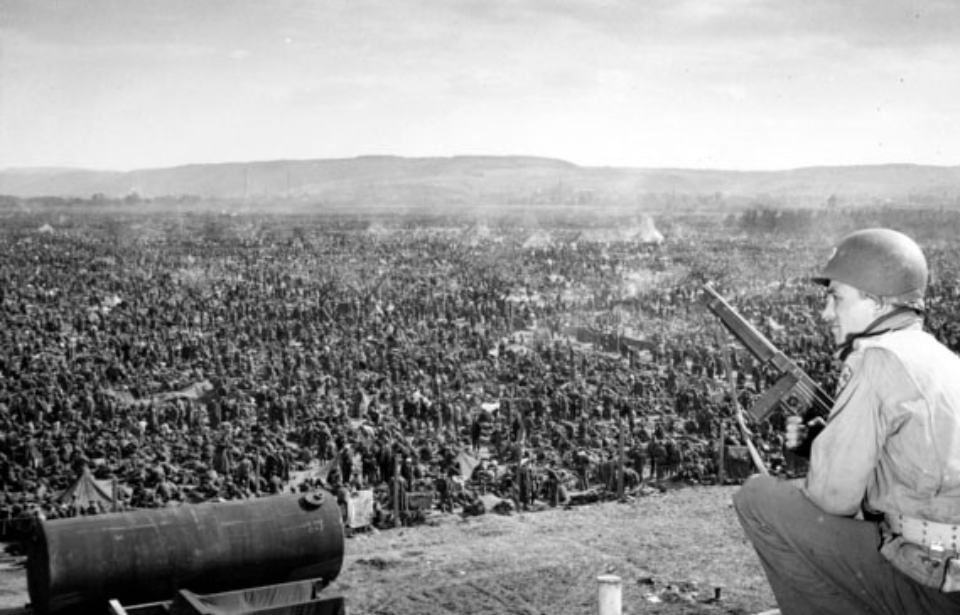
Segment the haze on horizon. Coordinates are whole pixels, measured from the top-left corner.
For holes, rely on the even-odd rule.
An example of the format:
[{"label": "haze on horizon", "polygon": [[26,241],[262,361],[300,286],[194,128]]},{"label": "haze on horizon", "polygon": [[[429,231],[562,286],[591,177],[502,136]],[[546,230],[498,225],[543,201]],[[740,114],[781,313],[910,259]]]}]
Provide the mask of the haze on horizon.
[{"label": "haze on horizon", "polygon": [[406,156],[521,155],[559,158],[584,166],[773,170],[813,166],[903,163],[960,166],[960,81],[960,4],[952,0],[805,0],[412,0],[399,2],[363,0],[83,0],[0,0],[0,168],[55,167],[124,170],[222,162],[390,155]]}]

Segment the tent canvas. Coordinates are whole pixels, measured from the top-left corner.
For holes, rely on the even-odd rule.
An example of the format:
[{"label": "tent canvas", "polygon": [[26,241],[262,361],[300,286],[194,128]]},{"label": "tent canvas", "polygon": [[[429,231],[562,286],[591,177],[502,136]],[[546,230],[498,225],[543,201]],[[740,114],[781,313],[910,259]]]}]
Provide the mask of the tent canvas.
[{"label": "tent canvas", "polygon": [[104,389],[104,393],[114,399],[123,406],[144,406],[152,404],[161,404],[176,399],[201,400],[213,392],[213,384],[207,380],[201,380],[176,391],[168,391],[146,396],[138,399],[133,396],[129,391],[109,389]]},{"label": "tent canvas", "polygon": [[480,458],[465,451],[461,451],[456,457],[456,461],[458,465],[460,477],[466,481],[470,480],[472,478],[475,468],[480,464]]},{"label": "tent canvas", "polygon": [[114,489],[112,481],[95,479],[88,468],[84,468],[82,473],[73,484],[58,495],[55,500],[57,504],[68,505],[78,509],[86,509],[92,504],[104,510],[110,510],[114,502]]}]

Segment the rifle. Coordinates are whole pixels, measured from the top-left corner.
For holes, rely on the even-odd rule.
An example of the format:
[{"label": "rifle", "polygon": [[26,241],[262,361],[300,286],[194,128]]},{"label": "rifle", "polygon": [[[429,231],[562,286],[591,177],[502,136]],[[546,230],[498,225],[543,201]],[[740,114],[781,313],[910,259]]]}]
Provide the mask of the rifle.
[{"label": "rifle", "polygon": [[708,284],[702,284],[701,301],[754,356],[762,365],[770,365],[781,374],[780,379],[767,391],[758,398],[748,412],[758,423],[766,420],[778,407],[790,414],[802,416],[805,423],[815,416],[826,416],[833,405],[833,399],[797,365],[771,343],[765,336],[752,326]]},{"label": "rifle", "polygon": [[736,380],[732,368],[729,349],[725,342],[725,335],[721,332],[717,330],[717,340],[721,350],[725,370],[728,376],[731,398],[738,429],[747,447],[754,465],[761,474],[768,475],[769,473],[759,453],[750,436],[751,435],[743,419],[743,412],[740,406],[736,391]]}]

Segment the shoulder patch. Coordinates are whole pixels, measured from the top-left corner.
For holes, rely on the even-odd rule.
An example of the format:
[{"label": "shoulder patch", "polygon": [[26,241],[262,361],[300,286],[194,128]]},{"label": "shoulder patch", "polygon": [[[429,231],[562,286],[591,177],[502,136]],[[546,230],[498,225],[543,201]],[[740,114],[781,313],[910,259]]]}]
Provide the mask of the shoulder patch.
[{"label": "shoulder patch", "polygon": [[853,369],[849,364],[845,362],[842,366],[840,373],[838,377],[837,390],[840,391],[844,389],[852,377],[853,373]]}]

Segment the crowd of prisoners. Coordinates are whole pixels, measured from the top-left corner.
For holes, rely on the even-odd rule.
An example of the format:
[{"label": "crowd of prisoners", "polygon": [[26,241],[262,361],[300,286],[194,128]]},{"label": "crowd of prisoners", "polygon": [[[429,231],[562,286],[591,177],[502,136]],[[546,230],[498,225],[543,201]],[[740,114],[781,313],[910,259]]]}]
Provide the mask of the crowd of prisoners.
[{"label": "crowd of prisoners", "polygon": [[[491,494],[522,507],[563,504],[573,493],[644,489],[672,482],[707,483],[719,480],[719,450],[744,444],[736,419],[730,381],[743,408],[780,376],[757,362],[698,301],[701,285],[708,281],[749,321],[830,392],[837,378],[833,344],[819,320],[823,292],[805,280],[827,258],[830,241],[852,229],[884,224],[913,234],[926,249],[932,270],[927,328],[953,349],[960,347],[958,249],[948,238],[953,217],[905,215],[897,211],[808,213],[803,229],[749,227],[741,217],[660,216],[658,240],[649,239],[650,219],[585,216],[479,218],[341,215],[94,212],[5,209],[0,238],[0,513],[5,531],[38,514],[47,518],[248,498],[319,486],[342,493],[372,488],[382,511],[394,510],[397,491],[435,493],[437,509],[469,508],[480,494]],[[791,471],[776,417],[749,428],[765,462],[775,472]],[[111,503],[83,498],[70,489],[84,475],[113,486]]]}]

